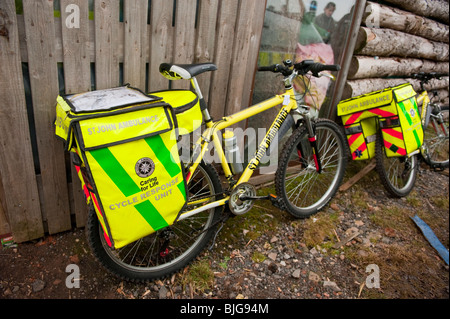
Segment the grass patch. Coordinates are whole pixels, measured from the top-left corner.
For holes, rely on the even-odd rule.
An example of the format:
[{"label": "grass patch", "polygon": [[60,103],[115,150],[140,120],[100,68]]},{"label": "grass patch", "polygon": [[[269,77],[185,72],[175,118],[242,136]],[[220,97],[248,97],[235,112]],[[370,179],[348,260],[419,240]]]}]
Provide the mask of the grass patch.
[{"label": "grass patch", "polygon": [[211,268],[209,260],[205,259],[201,259],[193,263],[189,268],[182,280],[183,285],[191,285],[193,289],[199,292],[203,293],[204,291],[213,287],[214,279],[214,274]]},{"label": "grass patch", "polygon": [[331,214],[324,212],[319,212],[319,213],[310,218],[305,220],[301,223],[300,227],[303,231],[303,236],[304,242],[309,248],[314,247],[318,245],[322,245],[326,241],[332,241],[335,237],[335,228],[338,222],[337,215],[336,213]]},{"label": "grass patch", "polygon": [[404,232],[402,231],[410,232],[412,224],[410,218],[411,212],[408,207],[401,207],[394,205],[390,206],[381,206],[380,205],[381,209],[369,217],[372,222],[377,225],[383,228],[391,228],[397,231]]},{"label": "grass patch", "polygon": [[413,190],[406,198],[407,203],[412,206],[412,207],[417,208],[422,206],[423,200],[419,198],[417,191]]},{"label": "grass patch", "polygon": [[265,255],[264,255],[261,253],[257,251],[255,251],[252,256],[252,260],[257,263],[265,262],[263,261],[266,259]]},{"label": "grass patch", "polygon": [[449,199],[448,195],[437,195],[439,196],[434,196],[430,198],[431,203],[436,207],[440,209],[447,210],[448,212],[449,208]]},{"label": "grass patch", "polygon": [[219,263],[219,264],[222,268],[226,270],[228,267],[228,263],[230,259],[230,257],[229,256],[225,256],[224,259],[224,261]]},{"label": "grass patch", "polygon": [[352,204],[356,207],[362,210],[367,209],[368,209],[368,207],[367,200],[368,196],[367,192],[364,191],[358,187],[356,187],[357,190],[351,194]]}]

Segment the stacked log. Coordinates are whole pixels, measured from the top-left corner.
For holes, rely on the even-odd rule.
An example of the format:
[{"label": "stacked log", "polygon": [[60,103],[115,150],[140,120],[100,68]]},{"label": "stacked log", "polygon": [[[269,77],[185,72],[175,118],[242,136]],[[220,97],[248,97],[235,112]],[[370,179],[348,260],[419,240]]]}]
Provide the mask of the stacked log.
[{"label": "stacked log", "polygon": [[431,81],[425,89],[432,90],[437,90],[439,99],[448,103],[449,73],[449,47],[448,0],[386,0],[390,5],[383,5],[368,1],[356,42],[355,50],[343,95],[343,99],[352,97],[404,83],[409,82],[413,84],[415,90],[420,91],[420,83],[416,80],[410,79],[413,73],[425,72],[427,73],[434,72],[446,75],[439,80]]},{"label": "stacked log", "polygon": [[441,42],[448,42],[449,32],[449,26],[431,19],[414,14],[410,12],[399,9],[381,5],[377,3],[369,2],[366,8],[366,13],[364,17],[364,21],[372,20],[372,24],[375,24],[379,21],[381,27],[404,32],[409,34],[421,36],[430,40]]},{"label": "stacked log", "polygon": [[[416,92],[420,92],[420,83],[418,80],[410,78],[370,78],[366,79],[363,79],[348,81],[344,90],[348,95],[352,96],[356,96],[368,93],[374,91],[381,90],[388,87],[393,87],[407,82],[411,83],[413,87]],[[438,96],[442,99],[448,98],[449,77],[445,76],[440,79],[433,79],[426,85],[423,87],[427,90],[443,90]]]},{"label": "stacked log", "polygon": [[441,21],[447,24],[449,23],[449,2],[445,0],[386,0],[390,3],[405,10],[416,14],[416,15],[428,17]]},{"label": "stacked log", "polygon": [[349,76],[353,79],[395,77],[393,76],[407,77],[414,73],[424,72],[428,73],[433,72],[444,74],[449,74],[449,62],[438,62],[422,59],[391,57],[382,57],[382,58],[366,56],[354,56],[349,71]]},{"label": "stacked log", "polygon": [[382,29],[361,27],[359,33],[355,49],[356,49],[358,54],[363,55],[386,56],[408,57],[429,59],[439,61],[448,61],[449,53],[449,47],[448,43],[431,41],[425,38],[389,29]]}]

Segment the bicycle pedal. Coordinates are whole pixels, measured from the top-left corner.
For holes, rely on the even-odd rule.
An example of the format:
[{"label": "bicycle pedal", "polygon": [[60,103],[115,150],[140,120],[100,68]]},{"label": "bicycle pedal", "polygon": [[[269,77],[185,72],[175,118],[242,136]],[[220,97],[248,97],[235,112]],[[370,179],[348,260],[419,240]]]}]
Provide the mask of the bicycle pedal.
[{"label": "bicycle pedal", "polygon": [[285,210],[285,206],[283,200],[279,197],[273,194],[269,194],[268,197],[268,198],[271,202],[273,206],[281,210]]}]

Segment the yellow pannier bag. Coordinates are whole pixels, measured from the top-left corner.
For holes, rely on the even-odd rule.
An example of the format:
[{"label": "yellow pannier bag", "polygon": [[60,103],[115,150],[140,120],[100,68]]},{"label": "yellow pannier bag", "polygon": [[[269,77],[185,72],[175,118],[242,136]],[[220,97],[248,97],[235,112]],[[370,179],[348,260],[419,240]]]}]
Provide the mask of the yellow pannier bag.
[{"label": "yellow pannier bag", "polygon": [[[182,164],[178,154],[176,129],[176,118],[171,106],[158,97],[148,95],[127,86],[115,89],[102,90],[58,98],[56,129],[56,135],[70,134],[74,137],[66,136],[66,145],[70,145],[75,165],[88,201],[92,203],[104,232],[105,239],[110,246],[117,249],[175,223],[186,204],[186,185]],[[67,112],[64,117],[63,110]]]},{"label": "yellow pannier bag", "polygon": [[161,91],[149,93],[153,96],[162,98],[165,102],[170,104],[174,109],[177,120],[179,132],[180,135],[183,135],[191,133],[200,127],[202,123],[202,113],[198,97],[194,92],[187,90],[171,90],[167,91]]},{"label": "yellow pannier bag", "polygon": [[387,157],[409,156],[421,147],[423,142],[423,129],[422,127],[416,99],[416,94],[411,84],[407,83],[398,86],[377,91],[342,101],[338,104],[337,109],[338,114],[341,118],[345,129],[353,160],[359,160],[372,158],[375,154],[375,139],[378,128],[381,128],[385,152]]}]

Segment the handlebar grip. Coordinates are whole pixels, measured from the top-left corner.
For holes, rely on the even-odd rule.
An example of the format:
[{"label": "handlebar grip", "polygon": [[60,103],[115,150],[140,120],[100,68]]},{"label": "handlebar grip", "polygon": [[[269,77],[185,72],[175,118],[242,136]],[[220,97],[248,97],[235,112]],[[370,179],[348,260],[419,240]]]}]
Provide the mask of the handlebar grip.
[{"label": "handlebar grip", "polygon": [[277,72],[278,70],[278,64],[274,64],[276,65],[266,66],[262,66],[258,67],[258,71],[264,71]]},{"label": "handlebar grip", "polygon": [[316,64],[311,65],[309,69],[313,74],[317,74],[322,71],[338,71],[341,69],[340,65],[326,65],[318,63],[314,63]]},{"label": "handlebar grip", "polygon": [[336,72],[341,70],[341,69],[340,65],[327,65],[327,69],[325,70],[332,71],[336,71]]}]

